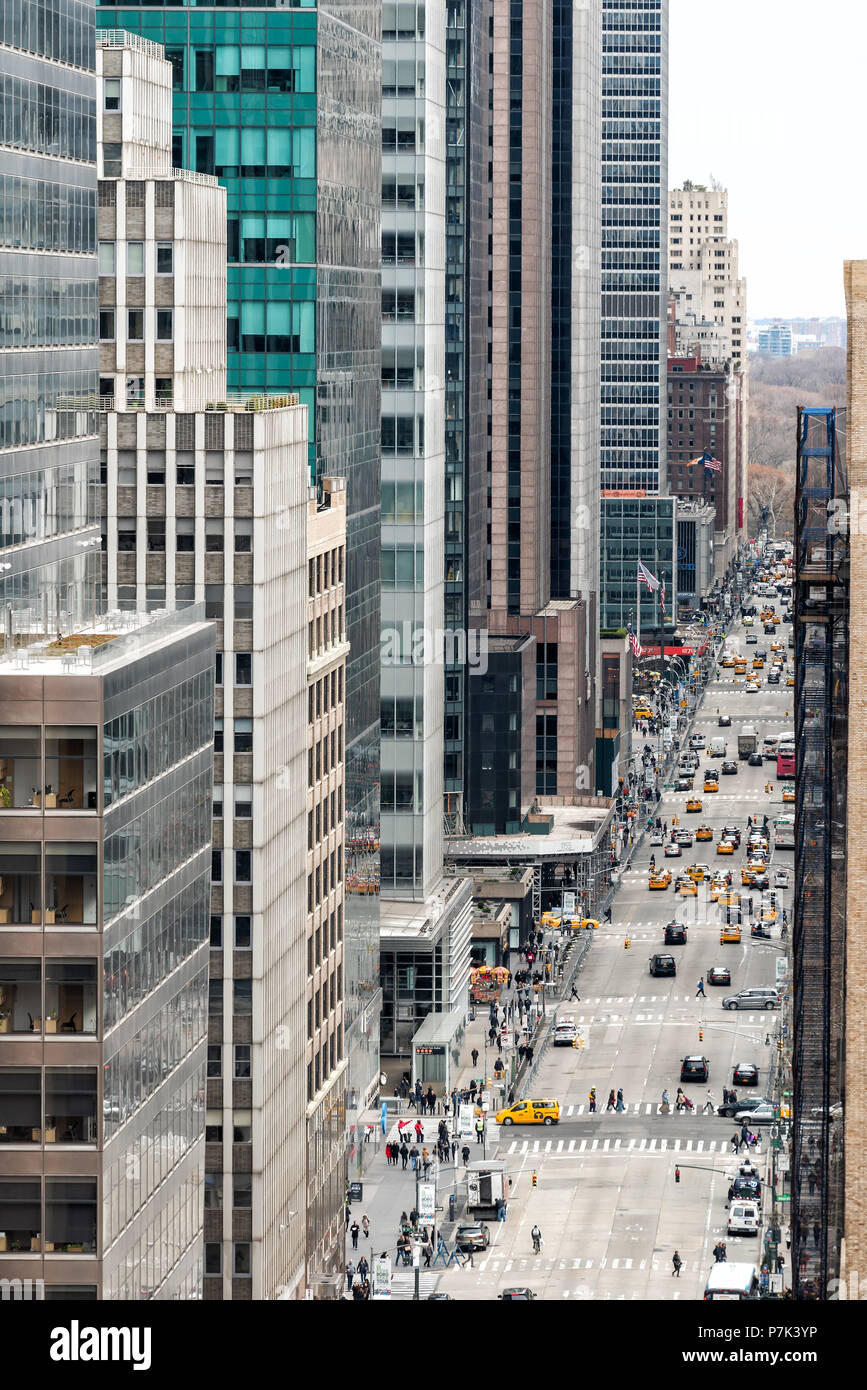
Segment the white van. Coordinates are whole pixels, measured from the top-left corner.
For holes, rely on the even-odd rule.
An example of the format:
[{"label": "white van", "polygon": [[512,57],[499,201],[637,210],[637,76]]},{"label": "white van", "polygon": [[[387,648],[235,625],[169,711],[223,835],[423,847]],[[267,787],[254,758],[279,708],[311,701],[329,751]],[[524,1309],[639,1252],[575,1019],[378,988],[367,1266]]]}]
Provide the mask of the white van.
[{"label": "white van", "polygon": [[745,1263],[722,1261],[714,1264],[710,1271],[703,1296],[706,1301],[718,1301],[757,1300],[759,1295],[759,1281],[755,1265]]},{"label": "white van", "polygon": [[733,1235],[754,1235],[758,1237],[760,1221],[760,1209],[758,1204],[754,1202],[734,1200],[730,1209],[728,1221],[728,1234]]},{"label": "white van", "polygon": [[721,737],[713,737],[710,741],[709,752],[711,757],[725,757],[726,753],[726,740]]}]

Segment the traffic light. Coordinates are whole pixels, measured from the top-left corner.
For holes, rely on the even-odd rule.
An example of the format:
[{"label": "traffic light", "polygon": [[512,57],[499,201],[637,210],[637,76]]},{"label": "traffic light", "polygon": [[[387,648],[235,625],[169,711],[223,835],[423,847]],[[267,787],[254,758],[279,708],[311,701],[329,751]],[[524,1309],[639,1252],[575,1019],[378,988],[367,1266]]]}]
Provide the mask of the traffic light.
[{"label": "traffic light", "polygon": [[699,1042],[703,1042],[703,1030],[700,1026],[699,1031]]},{"label": "traffic light", "polygon": [[537,1175],[535,1169],[532,1173],[531,1183],[533,1188],[537,1188]]},{"label": "traffic light", "polygon": [[631,944],[629,936],[626,936],[624,943],[624,948],[629,949]]}]

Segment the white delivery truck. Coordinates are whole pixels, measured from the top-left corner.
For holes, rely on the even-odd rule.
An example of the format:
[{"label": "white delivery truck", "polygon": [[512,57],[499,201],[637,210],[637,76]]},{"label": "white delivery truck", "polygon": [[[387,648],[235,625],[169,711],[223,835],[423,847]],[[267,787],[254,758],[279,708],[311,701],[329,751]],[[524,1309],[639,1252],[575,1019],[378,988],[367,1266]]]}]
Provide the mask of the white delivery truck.
[{"label": "white delivery truck", "polygon": [[755,726],[745,724],[738,735],[738,755],[739,759],[743,759],[747,758],[757,751],[757,731]]}]

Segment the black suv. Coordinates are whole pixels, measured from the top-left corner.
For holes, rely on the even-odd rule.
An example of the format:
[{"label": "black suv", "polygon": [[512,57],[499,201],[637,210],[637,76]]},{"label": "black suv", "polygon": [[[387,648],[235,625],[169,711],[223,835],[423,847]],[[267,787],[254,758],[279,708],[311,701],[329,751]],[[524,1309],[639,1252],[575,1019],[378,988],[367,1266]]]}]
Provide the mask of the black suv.
[{"label": "black suv", "polygon": [[676,962],[674,956],[667,954],[662,954],[656,953],[650,959],[650,968],[649,972],[651,976],[676,976]]},{"label": "black suv", "polygon": [[704,1056],[687,1056],[682,1060],[680,1077],[680,1081],[690,1081],[707,1082],[709,1075],[709,1062]]},{"label": "black suv", "polygon": [[687,940],[687,932],[686,928],[683,924],[676,922],[672,922],[665,927],[664,934],[664,944],[668,945],[679,944],[686,944]]}]

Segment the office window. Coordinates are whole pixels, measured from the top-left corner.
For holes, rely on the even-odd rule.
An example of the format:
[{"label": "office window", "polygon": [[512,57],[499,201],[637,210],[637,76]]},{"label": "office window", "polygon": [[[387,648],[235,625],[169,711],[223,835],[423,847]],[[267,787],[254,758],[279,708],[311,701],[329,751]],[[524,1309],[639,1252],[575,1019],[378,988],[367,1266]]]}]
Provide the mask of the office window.
[{"label": "office window", "polygon": [[212,915],[210,918],[210,945],[211,949],[222,949],[223,943],[223,930],[222,917],[218,915]]},{"label": "office window", "polygon": [[156,253],[156,273],[159,275],[171,275],[173,272],[173,242],[157,242]]},{"label": "office window", "polygon": [[234,813],[236,819],[252,819],[252,784],[235,784],[234,791]]},{"label": "office window", "polygon": [[121,110],[121,82],[119,78],[105,78],[103,81],[103,103],[105,112],[115,112]]},{"label": "office window", "polygon": [[252,880],[252,852],[249,850],[235,850],[235,876],[234,881],[237,883],[250,883]]},{"label": "office window", "polygon": [[156,336],[158,341],[171,341],[173,338],[173,309],[157,309],[156,316]]},{"label": "office window", "polygon": [[250,1208],[252,1204],[252,1173],[234,1173],[232,1177],[233,1187],[233,1207],[238,1208]]},{"label": "office window", "polygon": [[248,652],[239,652],[235,654],[235,684],[239,686],[252,685],[252,653]]},{"label": "office window", "polygon": [[249,1079],[251,1076],[251,1046],[248,1044],[236,1044],[234,1048],[234,1079]]},{"label": "office window", "polygon": [[116,272],[116,250],[114,241],[100,241],[98,251],[98,268],[100,276],[114,276]]},{"label": "office window", "polygon": [[143,341],[144,337],[144,323],[143,325],[144,311],[141,309],[128,309],[127,314],[128,314],[127,337],[128,341]]},{"label": "office window", "polygon": [[100,340],[113,340],[115,337],[115,309],[100,309],[99,314],[99,334]]},{"label": "office window", "polygon": [[222,1271],[222,1245],[218,1242],[204,1242],[205,1259],[204,1270],[205,1275],[221,1275]]},{"label": "office window", "polygon": [[222,1075],[222,1045],[208,1045],[207,1050],[207,1075],[208,1079],[219,1079]]},{"label": "office window", "polygon": [[251,718],[236,718],[234,722],[234,752],[239,753],[251,753],[253,749],[253,723]]},{"label": "office window", "polygon": [[223,859],[222,850],[212,850],[212,866],[211,881],[217,883],[222,882],[223,872]]},{"label": "office window", "polygon": [[239,915],[234,917],[234,950],[251,950],[251,943],[252,919],[249,915]]},{"label": "office window", "polygon": [[140,241],[131,241],[127,243],[127,276],[139,276],[144,274],[144,243]]},{"label": "office window", "polygon": [[[252,1014],[252,979],[235,979],[233,983],[233,1015],[248,1016]],[[245,1140],[237,1140],[234,1142],[248,1142]]]},{"label": "office window", "polygon": [[238,1276],[250,1276],[252,1272],[251,1261],[252,1244],[248,1242],[234,1242],[233,1247],[233,1275]]}]

